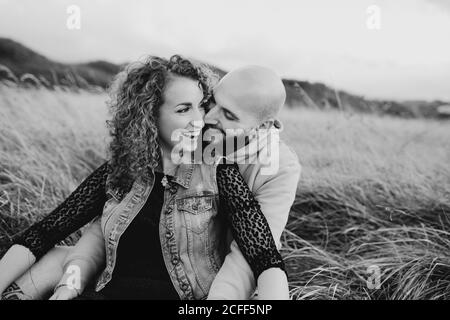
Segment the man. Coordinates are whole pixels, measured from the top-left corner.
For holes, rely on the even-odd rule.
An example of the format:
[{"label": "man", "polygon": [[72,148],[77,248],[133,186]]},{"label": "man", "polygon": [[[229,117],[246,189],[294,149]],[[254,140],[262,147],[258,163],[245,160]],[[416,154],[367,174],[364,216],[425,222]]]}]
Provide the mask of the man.
[{"label": "man", "polygon": [[[223,135],[225,145],[230,145],[236,137],[232,130],[242,129],[248,132],[252,130],[275,133],[265,146],[259,146],[258,151],[261,152],[261,148],[270,148],[272,152],[269,152],[270,162],[255,159],[255,155],[246,153],[244,158],[235,155],[240,151],[227,155],[238,163],[240,171],[259,203],[262,211],[268,222],[274,239],[278,249],[281,249],[281,235],[286,225],[291,207],[294,200],[301,169],[297,156],[285,143],[276,139],[281,124],[277,119],[278,113],[284,104],[286,96],[284,85],[279,77],[272,70],[259,66],[247,66],[232,71],[223,77],[213,90],[212,105],[204,119],[207,130],[220,131]],[[224,263],[210,289],[208,299],[248,299],[254,291],[255,280],[248,264],[239,249],[238,245],[233,241],[230,247],[230,252],[226,257]],[[259,299],[289,299],[286,275],[282,270],[273,268],[262,273],[258,279]],[[263,170],[269,167],[276,170]]]}]

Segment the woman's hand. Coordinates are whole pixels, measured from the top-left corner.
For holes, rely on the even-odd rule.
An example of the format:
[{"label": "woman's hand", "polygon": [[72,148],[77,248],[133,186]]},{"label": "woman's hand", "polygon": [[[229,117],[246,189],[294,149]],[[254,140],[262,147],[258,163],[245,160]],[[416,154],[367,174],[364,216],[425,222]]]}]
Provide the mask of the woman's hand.
[{"label": "woman's hand", "polygon": [[79,294],[78,290],[67,285],[58,286],[54,293],[49,299],[50,300],[71,300],[79,296]]}]

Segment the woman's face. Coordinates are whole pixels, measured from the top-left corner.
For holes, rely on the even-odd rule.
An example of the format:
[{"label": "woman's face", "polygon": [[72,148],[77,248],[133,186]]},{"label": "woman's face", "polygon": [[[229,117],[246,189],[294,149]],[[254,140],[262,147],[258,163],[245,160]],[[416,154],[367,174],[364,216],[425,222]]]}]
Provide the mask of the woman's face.
[{"label": "woman's face", "polygon": [[171,152],[175,146],[189,152],[194,151],[197,144],[197,140],[204,124],[203,119],[205,111],[199,106],[203,98],[203,93],[199,86],[197,81],[185,77],[177,76],[170,76],[163,95],[164,102],[159,111],[159,116],[157,122],[160,142],[165,152]]}]

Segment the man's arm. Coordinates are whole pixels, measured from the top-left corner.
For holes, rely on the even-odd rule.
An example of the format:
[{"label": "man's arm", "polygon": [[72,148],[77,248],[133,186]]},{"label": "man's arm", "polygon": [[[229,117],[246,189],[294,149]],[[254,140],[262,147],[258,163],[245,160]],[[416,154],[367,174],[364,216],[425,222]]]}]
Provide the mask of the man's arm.
[{"label": "man's arm", "polygon": [[270,268],[278,268],[284,271],[284,263],[275,243],[268,223],[266,218],[262,212],[260,206],[253,193],[250,189],[236,164],[228,165],[218,165],[216,174],[220,200],[220,211],[225,212],[230,223],[233,236],[253,272],[255,278],[257,279],[262,272]]},{"label": "man's arm", "polygon": [[[82,293],[86,287],[96,275],[104,266],[106,258],[106,254],[103,234],[101,228],[101,217],[97,217],[94,221],[85,231],[77,243],[66,257],[64,263],[64,273],[62,278],[56,287],[59,288],[55,293],[52,298],[57,300],[60,299],[71,299]],[[69,293],[72,289],[72,294]]]},{"label": "man's arm", "polygon": [[[281,235],[286,225],[288,218],[291,206],[295,198],[297,186],[300,175],[301,167],[295,154],[287,148],[280,153],[280,163],[278,173],[268,176],[263,176],[258,170],[252,189],[264,215],[266,218],[278,249],[281,249]],[[224,263],[212,285],[209,294],[208,299],[248,299],[254,290],[255,284],[255,280],[251,269],[249,265],[235,241],[233,241],[230,248],[230,252],[226,257]],[[287,283],[286,275],[279,269],[272,268],[263,272],[258,279],[258,284],[262,279],[266,285],[260,286],[260,290],[267,286],[267,280],[274,277]]]}]

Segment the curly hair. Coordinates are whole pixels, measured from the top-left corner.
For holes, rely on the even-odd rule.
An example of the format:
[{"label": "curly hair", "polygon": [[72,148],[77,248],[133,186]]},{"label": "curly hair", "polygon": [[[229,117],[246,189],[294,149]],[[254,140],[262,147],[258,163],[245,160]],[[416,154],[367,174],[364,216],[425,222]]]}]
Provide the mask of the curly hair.
[{"label": "curly hair", "polygon": [[122,194],[127,193],[131,188],[134,181],[139,178],[147,179],[151,176],[153,171],[158,165],[161,158],[158,137],[158,130],[156,122],[159,115],[159,109],[163,102],[163,92],[171,74],[189,78],[198,81],[199,85],[203,92],[204,98],[208,96],[211,87],[216,78],[213,72],[204,65],[196,64],[175,54],[168,60],[163,58],[151,56],[144,61],[131,64],[122,72],[118,74],[110,87],[110,95],[109,108],[113,118],[106,122],[111,139],[108,149],[109,166],[108,171],[109,175],[107,187],[117,190]]}]

